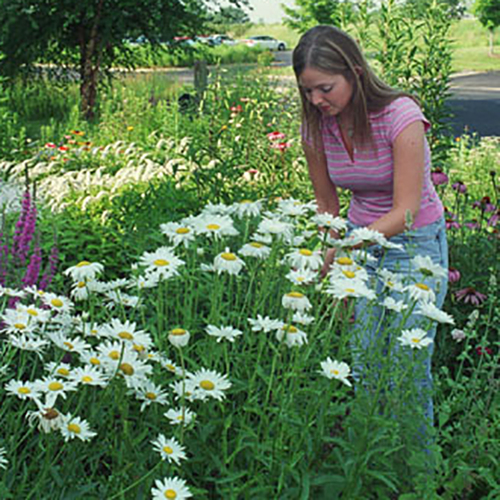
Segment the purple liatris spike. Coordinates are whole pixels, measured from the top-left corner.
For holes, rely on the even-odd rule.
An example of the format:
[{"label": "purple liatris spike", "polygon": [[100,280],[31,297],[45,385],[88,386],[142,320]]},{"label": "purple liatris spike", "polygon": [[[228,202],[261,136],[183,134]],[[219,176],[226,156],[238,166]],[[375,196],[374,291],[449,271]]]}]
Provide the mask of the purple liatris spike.
[{"label": "purple liatris spike", "polygon": [[30,212],[31,202],[31,198],[30,193],[28,188],[24,193],[21,208],[21,212],[17,222],[16,222],[13,239],[13,242],[11,250],[11,255],[14,260],[18,260],[24,263],[25,257],[23,257],[24,252],[23,247],[23,235],[25,232],[25,226]]},{"label": "purple liatris spike", "polygon": [[54,244],[51,250],[49,257],[49,268],[46,273],[42,276],[42,278],[38,287],[41,290],[46,290],[48,286],[51,282],[56,273],[57,269],[58,259],[58,248],[56,244]]},{"label": "purple liatris spike", "polygon": [[27,287],[36,284],[39,276],[42,259],[41,250],[37,244],[31,256],[25,275],[22,280],[23,287]]}]

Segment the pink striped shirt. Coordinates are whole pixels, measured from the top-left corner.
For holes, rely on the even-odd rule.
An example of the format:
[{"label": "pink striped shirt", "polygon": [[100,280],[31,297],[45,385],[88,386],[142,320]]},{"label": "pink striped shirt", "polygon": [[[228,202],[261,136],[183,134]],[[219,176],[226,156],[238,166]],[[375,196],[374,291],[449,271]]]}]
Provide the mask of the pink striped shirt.
[{"label": "pink striped shirt", "polygon": [[[402,97],[395,100],[381,111],[369,114],[374,146],[367,151],[354,147],[353,160],[349,155],[343,141],[336,117],[322,117],[320,126],[327,162],[328,173],[333,183],[337,186],[351,191],[352,195],[348,215],[349,220],[357,225],[368,226],[391,210],[393,203],[393,182],[394,166],[392,150],[395,139],[407,126],[416,121],[423,121],[426,132],[431,126],[424,116],[419,107],[413,100],[407,97]],[[443,206],[435,190],[430,177],[431,162],[429,146],[425,138],[425,167],[420,209],[414,222],[413,228],[423,227],[439,219],[443,213]]]}]

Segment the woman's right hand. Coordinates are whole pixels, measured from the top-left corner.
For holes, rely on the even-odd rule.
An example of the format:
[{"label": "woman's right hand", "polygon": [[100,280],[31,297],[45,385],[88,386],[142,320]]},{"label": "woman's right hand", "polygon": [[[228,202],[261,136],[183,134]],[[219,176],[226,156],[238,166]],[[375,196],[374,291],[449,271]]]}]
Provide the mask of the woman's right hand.
[{"label": "woman's right hand", "polygon": [[321,279],[323,279],[328,273],[332,264],[334,263],[336,249],[334,248],[329,248],[326,252],[323,265],[321,269],[320,274]]}]

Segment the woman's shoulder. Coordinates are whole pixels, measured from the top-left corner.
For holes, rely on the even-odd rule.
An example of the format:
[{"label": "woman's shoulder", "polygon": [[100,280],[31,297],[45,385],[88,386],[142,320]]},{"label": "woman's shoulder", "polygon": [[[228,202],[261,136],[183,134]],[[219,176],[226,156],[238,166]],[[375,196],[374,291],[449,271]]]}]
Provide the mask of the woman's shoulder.
[{"label": "woman's shoulder", "polygon": [[381,117],[392,114],[400,110],[406,111],[411,109],[416,110],[420,110],[420,107],[415,100],[408,96],[403,95],[398,97],[397,97],[387,104],[381,109],[370,112],[370,117],[374,118]]}]

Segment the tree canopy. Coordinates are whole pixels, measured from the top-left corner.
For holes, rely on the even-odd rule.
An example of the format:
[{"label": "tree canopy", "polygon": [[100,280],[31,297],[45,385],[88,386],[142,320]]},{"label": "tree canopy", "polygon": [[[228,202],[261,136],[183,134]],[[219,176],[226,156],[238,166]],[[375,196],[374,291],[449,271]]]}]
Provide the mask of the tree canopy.
[{"label": "tree canopy", "polygon": [[481,24],[487,28],[490,32],[490,54],[493,54],[493,32],[500,24],[500,0],[476,0],[473,9]]},{"label": "tree canopy", "polygon": [[[83,113],[88,117],[92,117],[97,93],[98,77],[101,71],[110,68],[117,57],[129,53],[128,41],[142,36],[155,46],[170,40],[175,36],[195,34],[203,25],[208,13],[208,0],[60,0],[56,2],[45,0],[0,0],[0,50],[6,57],[0,64],[0,74],[13,75],[20,69],[41,61],[49,61],[59,64],[73,63],[77,66],[80,78],[81,104]],[[248,0],[229,0],[237,6],[245,5]]]}]

